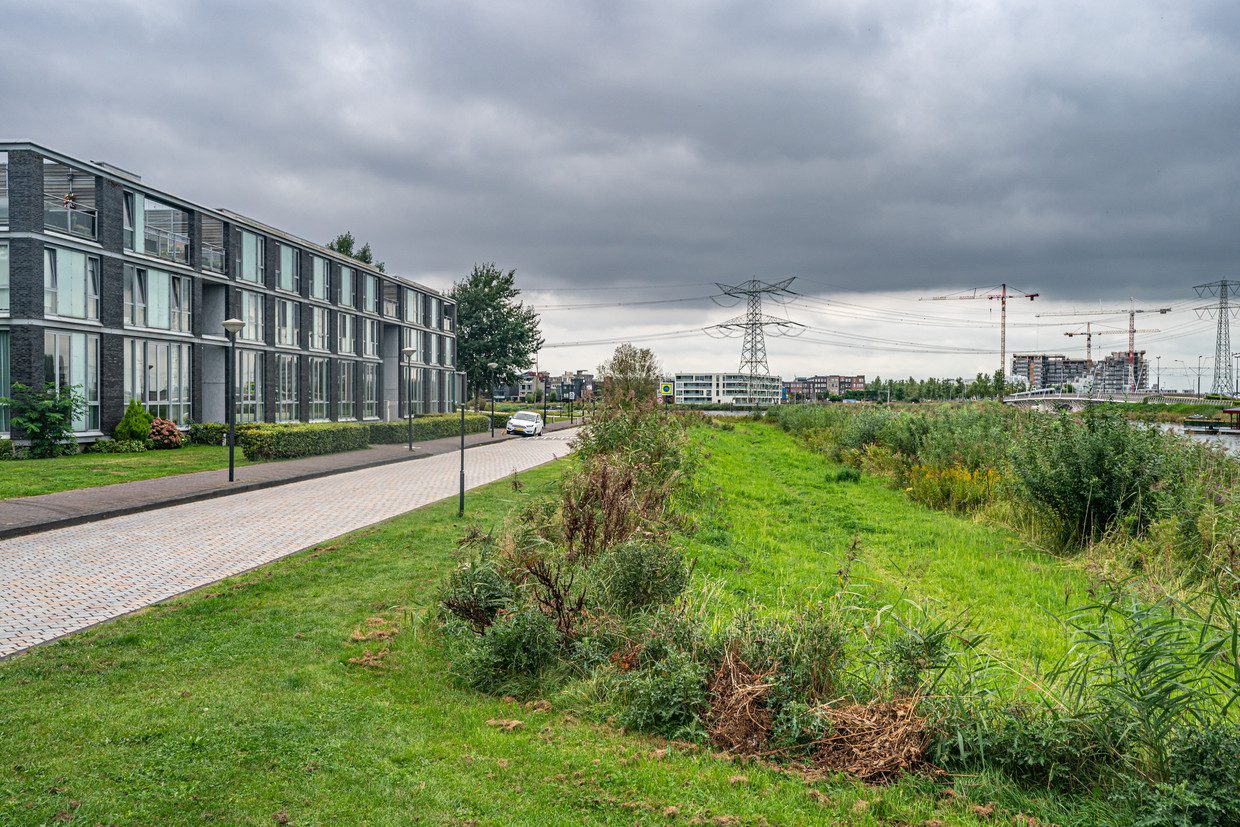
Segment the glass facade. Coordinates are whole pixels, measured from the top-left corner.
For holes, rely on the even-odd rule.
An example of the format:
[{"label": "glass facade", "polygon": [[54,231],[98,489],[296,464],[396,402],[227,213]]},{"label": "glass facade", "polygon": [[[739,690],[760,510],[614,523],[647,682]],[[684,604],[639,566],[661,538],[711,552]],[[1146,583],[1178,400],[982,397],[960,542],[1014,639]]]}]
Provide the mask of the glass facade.
[{"label": "glass facade", "polygon": [[238,350],[236,354],[235,391],[236,422],[256,422],[264,420],[263,396],[263,353],[251,350]]},{"label": "glass facade", "polygon": [[355,282],[355,275],[356,271],[352,267],[342,266],[340,269],[340,284],[339,305],[347,307],[356,307]]},{"label": "glass facade", "polygon": [[136,267],[127,264],[124,268],[124,300],[125,322],[127,326],[142,327],[191,333],[192,281],[190,277],[171,274],[163,271]]},{"label": "glass facade", "polygon": [[240,311],[239,318],[246,323],[238,336],[239,340],[258,342],[265,341],[264,308],[264,295],[250,291],[242,290],[240,294]]},{"label": "glass facade", "polygon": [[[7,152],[0,150],[0,226],[7,226],[9,219],[9,199],[8,176],[8,165]],[[5,430],[7,433],[7,426]]]},{"label": "glass facade", "polygon": [[296,248],[286,244],[280,244],[280,259],[278,285],[280,289],[290,292],[299,292],[301,283],[300,274],[300,251]]},{"label": "glass facade", "polygon": [[338,313],[338,345],[337,352],[348,355],[354,355],[356,351],[356,342],[355,319],[353,315],[345,313]]},{"label": "glass facade", "polygon": [[74,431],[94,431],[100,428],[99,389],[99,335],[74,332],[47,330],[44,335],[45,382],[54,383],[58,389],[75,388],[83,397],[86,404],[85,410],[73,419]]},{"label": "glass facade", "polygon": [[98,320],[99,273],[99,259],[76,251],[46,246],[44,253],[44,311],[45,315]]},{"label": "glass facade", "polygon": [[276,381],[276,413],[275,417],[277,422],[290,422],[298,420],[298,356],[281,354],[276,357],[277,376]]},{"label": "glass facade", "polygon": [[299,302],[280,299],[276,300],[276,344],[295,347],[299,345],[300,333],[300,320],[301,306]]},{"label": "glass facade", "polygon": [[379,366],[373,362],[362,365],[363,403],[363,418],[378,418],[379,398]]},{"label": "glass facade", "polygon": [[[0,330],[0,399],[6,398],[11,394],[10,373],[10,333],[6,330]],[[8,405],[0,401],[0,432],[7,434],[10,430],[10,414]]]},{"label": "glass facade", "polygon": [[330,278],[329,273],[330,265],[326,259],[316,256],[312,258],[313,268],[310,294],[312,298],[328,301],[329,297]]},{"label": "glass facade", "polygon": [[338,419],[355,419],[355,401],[356,389],[354,368],[356,363],[349,361],[341,361],[337,363],[338,373]]},{"label": "glass facade", "polygon": [[9,247],[7,243],[0,242],[0,312],[8,313],[10,307],[10,258]]},{"label": "glass facade", "polygon": [[363,356],[378,356],[380,347],[380,332],[381,328],[379,320],[375,319],[362,318],[363,344]]},{"label": "glass facade", "polygon": [[309,358],[309,420],[329,420],[329,360],[325,358]]},{"label": "glass facade", "polygon": [[139,192],[125,191],[123,201],[124,214],[123,219],[124,247],[128,250],[184,264],[190,264],[189,214],[183,210],[161,202]]},{"label": "glass facade", "polygon": [[309,345],[310,349],[325,351],[329,349],[329,335],[328,331],[329,311],[322,307],[310,307],[310,318]]},{"label": "glass facade", "polygon": [[190,422],[191,384],[191,345],[184,343],[126,338],[124,342],[125,354],[124,379],[126,403],[135,398],[152,414],[184,426]]},{"label": "glass facade", "polygon": [[253,233],[241,230],[240,271],[237,276],[242,280],[259,283],[264,281],[265,270],[264,266],[265,250],[265,239]]}]

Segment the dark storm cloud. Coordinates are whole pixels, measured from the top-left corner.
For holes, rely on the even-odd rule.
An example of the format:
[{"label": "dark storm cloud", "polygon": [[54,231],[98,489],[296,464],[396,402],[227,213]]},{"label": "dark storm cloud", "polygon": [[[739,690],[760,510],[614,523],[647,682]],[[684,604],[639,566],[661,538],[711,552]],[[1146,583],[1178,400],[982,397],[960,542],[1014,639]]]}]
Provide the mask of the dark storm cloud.
[{"label": "dark storm cloud", "polygon": [[1235,274],[1240,256],[1240,168],[1234,142],[1240,131],[1240,8],[1230,3],[616,3],[163,3],[5,4],[0,32],[0,131],[138,170],[154,184],[322,240],[347,227],[369,241],[393,269],[442,285],[477,261],[493,259],[541,284],[660,283],[801,273],[853,290],[941,289],[1010,280],[1062,299],[1139,295],[1182,297],[1195,281]]}]

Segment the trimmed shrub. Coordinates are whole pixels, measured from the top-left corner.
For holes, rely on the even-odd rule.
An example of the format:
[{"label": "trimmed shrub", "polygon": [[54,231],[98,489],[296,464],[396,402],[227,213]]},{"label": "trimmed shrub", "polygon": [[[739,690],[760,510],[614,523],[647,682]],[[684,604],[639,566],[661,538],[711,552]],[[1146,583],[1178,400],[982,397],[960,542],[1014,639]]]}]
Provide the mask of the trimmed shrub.
[{"label": "trimmed shrub", "polygon": [[256,460],[285,459],[334,453],[361,449],[367,447],[368,427],[363,423],[320,423],[314,424],[266,425],[238,429],[236,438],[247,459]]},{"label": "trimmed shrub", "polygon": [[151,425],[149,433],[149,441],[154,449],[174,449],[182,447],[182,435],[176,424],[166,419],[156,418]]},{"label": "trimmed shrub", "polygon": [[0,439],[0,460],[4,460],[13,459],[15,455],[14,445],[10,439]]},{"label": "trimmed shrub", "polygon": [[208,423],[191,423],[189,427],[188,440],[190,444],[220,446],[225,442],[227,435],[227,425],[223,423],[212,422]]},{"label": "trimmed shrub", "polygon": [[149,437],[155,417],[147,411],[136,399],[132,399],[127,406],[123,417],[115,427],[113,433],[114,439],[118,441],[144,441]]},{"label": "trimmed shrub", "polygon": [[[460,416],[451,414],[432,414],[415,417],[413,421],[413,439],[415,442],[460,435]],[[370,444],[401,444],[409,440],[409,425],[408,420],[367,423]],[[465,414],[465,429],[467,434],[478,433],[489,429],[488,416],[476,414]]]},{"label": "trimmed shrub", "polygon": [[35,389],[19,383],[12,383],[12,396],[1,400],[11,408],[10,424],[13,428],[23,433],[30,443],[28,451],[30,456],[40,458],[76,453],[77,445],[73,431],[73,418],[86,409],[86,403],[81,393],[74,387],[58,388],[55,383],[49,382],[41,389]]},{"label": "trimmed shrub", "polygon": [[84,453],[111,454],[136,453],[145,452],[147,448],[145,442],[137,440],[118,440],[102,438],[84,448]]}]

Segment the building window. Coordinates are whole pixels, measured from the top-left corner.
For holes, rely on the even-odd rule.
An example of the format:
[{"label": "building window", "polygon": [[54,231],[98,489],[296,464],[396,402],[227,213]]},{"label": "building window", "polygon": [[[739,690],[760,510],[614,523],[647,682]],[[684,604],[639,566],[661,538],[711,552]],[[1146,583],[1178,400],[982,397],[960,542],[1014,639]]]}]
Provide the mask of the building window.
[{"label": "building window", "polygon": [[[0,333],[0,399],[6,399],[11,395],[10,376],[10,352],[9,331],[3,329]],[[10,413],[8,404],[0,402],[0,432],[6,433],[10,432]]]},{"label": "building window", "polygon": [[342,354],[353,355],[356,351],[355,316],[345,313],[338,313],[338,346],[337,351]]},{"label": "building window", "polygon": [[191,393],[191,346],[186,343],[127,339],[125,341],[125,355],[124,376],[126,401],[136,399],[153,415],[184,425],[189,424]]},{"label": "building window", "polygon": [[309,403],[310,407],[309,420],[327,420],[329,416],[329,360],[325,358],[309,358]]},{"label": "building window", "polygon": [[74,388],[84,397],[86,404],[85,410],[73,419],[73,428],[76,432],[99,430],[99,336],[91,334],[47,330],[45,334],[44,348],[45,368],[45,381],[53,383],[59,389]]},{"label": "building window", "polygon": [[300,271],[300,252],[297,248],[284,244],[280,244],[280,264],[278,285],[280,289],[290,292],[299,293],[301,284]]},{"label": "building window", "polygon": [[[7,226],[9,222],[9,201],[7,152],[0,150],[0,226]],[[3,430],[7,433],[7,425]]]},{"label": "building window", "polygon": [[202,229],[202,242],[201,247],[202,269],[220,274],[226,273],[226,262],[224,238],[224,223],[218,219],[198,213]]},{"label": "building window", "polygon": [[276,302],[276,319],[277,329],[276,344],[295,347],[300,345],[300,318],[301,306],[299,302],[279,299]]},{"label": "building window", "polygon": [[10,308],[10,262],[9,247],[7,243],[0,243],[0,312],[9,312]]},{"label": "building window", "polygon": [[371,275],[364,275],[364,310],[371,313],[378,313],[379,289],[379,277]]},{"label": "building window", "polygon": [[363,341],[363,356],[379,356],[380,323],[377,319],[362,319]]},{"label": "building window", "polygon": [[244,230],[241,233],[241,262],[239,278],[243,280],[258,283],[264,283],[265,238]]},{"label": "building window", "polygon": [[355,419],[354,397],[356,392],[354,378],[354,363],[349,361],[340,361],[338,365],[338,376],[339,408],[338,419]]},{"label": "building window", "polygon": [[448,367],[455,367],[455,338],[444,337],[443,344],[443,355],[442,364]]},{"label": "building window", "polygon": [[90,239],[96,239],[97,222],[95,198],[95,176],[49,160],[44,160],[44,224],[46,228]]},{"label": "building window", "polygon": [[398,285],[385,280],[382,284],[382,311],[384,316],[390,318],[398,318],[398,305],[400,289]]},{"label": "building window", "polygon": [[125,249],[185,264],[189,264],[189,214],[185,211],[163,203],[138,192],[126,191],[124,195],[124,241]]},{"label": "building window", "polygon": [[424,369],[402,364],[401,371],[403,393],[402,398],[401,417],[407,417],[410,412],[409,405],[413,404],[413,413],[424,413],[423,400]]},{"label": "building window", "polygon": [[405,293],[404,320],[412,324],[420,324],[422,312],[422,295],[416,291],[406,288]]},{"label": "building window", "polygon": [[328,351],[328,328],[329,312],[326,308],[318,307],[310,307],[311,315],[309,338],[309,345],[310,349]]},{"label": "building window", "polygon": [[[401,333],[401,347],[402,353],[405,349],[412,348],[415,352],[412,357],[412,361],[416,362],[420,360],[420,352],[418,347],[420,339],[419,331],[409,328],[402,328]],[[402,354],[401,358],[402,362],[407,361]]]},{"label": "building window", "polygon": [[362,365],[363,393],[363,418],[378,418],[378,387],[379,365],[372,363]]},{"label": "building window", "polygon": [[263,421],[263,352],[250,350],[238,350],[236,366],[236,422],[256,422]]},{"label": "building window", "polygon": [[356,307],[355,294],[355,269],[343,266],[340,269],[340,288],[339,305],[347,307]]},{"label": "building window", "polygon": [[329,297],[329,262],[324,258],[313,256],[312,280],[310,294],[312,298],[328,301]]},{"label": "building window", "polygon": [[78,252],[58,248],[46,247],[44,253],[44,311],[46,315],[87,319],[98,319],[99,272],[99,260]]},{"label": "building window", "polygon": [[191,333],[192,280],[188,277],[175,275],[162,271],[125,265],[123,293],[126,325]]},{"label": "building window", "polygon": [[298,420],[298,357],[293,355],[281,355],[276,356],[277,375],[276,398],[276,422],[290,422]]},{"label": "building window", "polygon": [[264,296],[255,292],[242,290],[240,296],[241,320],[245,322],[245,326],[239,334],[239,338],[246,341],[261,342],[265,341],[264,316]]}]

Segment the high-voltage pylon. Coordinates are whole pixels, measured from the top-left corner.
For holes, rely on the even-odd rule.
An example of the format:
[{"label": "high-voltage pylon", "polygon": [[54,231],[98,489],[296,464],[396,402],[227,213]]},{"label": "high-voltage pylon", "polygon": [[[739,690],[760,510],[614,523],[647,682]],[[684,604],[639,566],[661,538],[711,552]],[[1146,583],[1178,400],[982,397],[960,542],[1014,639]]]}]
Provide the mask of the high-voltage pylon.
[{"label": "high-voltage pylon", "polygon": [[739,372],[748,376],[748,394],[750,403],[756,407],[755,383],[758,376],[769,375],[765,338],[765,329],[770,327],[773,335],[797,335],[803,331],[804,326],[788,319],[765,314],[762,309],[764,295],[782,304],[792,299],[793,295],[788,289],[795,276],[780,281],[771,283],[753,279],[738,285],[717,284],[722,295],[736,300],[730,307],[742,301],[746,302],[746,310],[744,314],[708,328],[724,336],[743,335],[742,349]]},{"label": "high-voltage pylon", "polygon": [[1230,342],[1230,317],[1239,309],[1230,305],[1229,292],[1240,286],[1240,282],[1231,280],[1222,280],[1193,287],[1199,297],[1218,296],[1218,303],[1216,307],[1198,308],[1198,316],[1217,314],[1216,350],[1215,354],[1212,393],[1222,395],[1231,395],[1234,391],[1234,383],[1235,379]]}]

